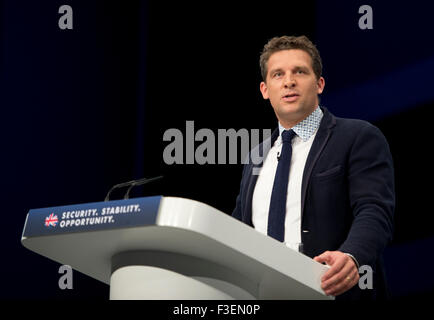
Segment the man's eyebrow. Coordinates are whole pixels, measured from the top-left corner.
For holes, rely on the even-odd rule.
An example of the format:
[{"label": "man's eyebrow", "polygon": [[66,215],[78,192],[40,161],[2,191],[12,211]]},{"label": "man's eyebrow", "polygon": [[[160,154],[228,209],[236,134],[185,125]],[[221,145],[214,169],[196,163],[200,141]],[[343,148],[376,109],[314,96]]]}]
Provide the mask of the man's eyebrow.
[{"label": "man's eyebrow", "polygon": [[270,70],[269,73],[272,74],[278,71],[281,71],[282,73],[283,69],[279,67],[280,68],[275,68]]},{"label": "man's eyebrow", "polygon": [[294,70],[298,70],[309,71],[309,68],[306,66],[296,66],[295,65]]}]

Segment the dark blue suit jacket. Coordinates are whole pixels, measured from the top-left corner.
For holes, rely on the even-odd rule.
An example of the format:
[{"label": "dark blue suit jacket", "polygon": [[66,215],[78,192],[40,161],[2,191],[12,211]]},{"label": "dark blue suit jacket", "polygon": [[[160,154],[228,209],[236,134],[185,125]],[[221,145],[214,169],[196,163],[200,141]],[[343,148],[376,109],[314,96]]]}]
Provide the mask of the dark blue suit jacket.
[{"label": "dark blue suit jacket", "polygon": [[[304,168],[301,197],[301,236],[304,254],[312,258],[327,250],[332,251],[337,250],[352,254],[361,265],[369,265],[374,270],[373,289],[360,290],[358,285],[337,298],[340,299],[387,298],[387,292],[383,269],[382,253],[388,243],[392,239],[393,229],[393,219],[395,202],[393,162],[387,141],[379,129],[365,121],[335,117],[327,109],[322,108],[324,114],[315,137]],[[252,197],[258,175],[252,174],[253,167],[261,167],[263,163],[256,165],[251,162],[244,167],[239,194],[236,201],[236,207],[231,215],[252,227]],[[276,128],[271,137],[271,146],[277,138],[279,132]],[[256,147],[262,150],[263,144]]]}]

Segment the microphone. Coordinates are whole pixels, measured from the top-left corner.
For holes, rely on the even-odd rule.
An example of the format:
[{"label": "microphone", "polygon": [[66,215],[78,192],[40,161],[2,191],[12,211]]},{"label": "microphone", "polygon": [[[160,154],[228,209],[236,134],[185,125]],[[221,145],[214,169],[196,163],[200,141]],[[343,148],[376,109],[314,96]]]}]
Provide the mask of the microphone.
[{"label": "microphone", "polygon": [[163,176],[156,176],[158,177],[149,178],[145,178],[139,179],[117,184],[112,187],[108,192],[104,200],[105,201],[109,201],[110,195],[111,194],[113,190],[124,187],[129,187],[126,192],[124,198],[125,199],[129,199],[129,194],[131,190],[133,187],[143,185],[154,181],[163,178]]},{"label": "microphone", "polygon": [[277,160],[280,161],[280,152],[278,152],[277,155]]}]

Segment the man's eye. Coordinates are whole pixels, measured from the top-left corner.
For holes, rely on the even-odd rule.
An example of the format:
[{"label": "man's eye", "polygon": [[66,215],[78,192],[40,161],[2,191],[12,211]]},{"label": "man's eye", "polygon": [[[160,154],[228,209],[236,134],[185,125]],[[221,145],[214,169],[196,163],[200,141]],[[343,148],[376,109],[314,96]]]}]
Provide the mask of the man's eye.
[{"label": "man's eye", "polygon": [[281,72],[276,72],[276,74],[275,72],[273,76],[276,77],[280,77],[281,76]]},{"label": "man's eye", "polygon": [[302,74],[306,73],[302,70],[298,70],[297,73]]}]

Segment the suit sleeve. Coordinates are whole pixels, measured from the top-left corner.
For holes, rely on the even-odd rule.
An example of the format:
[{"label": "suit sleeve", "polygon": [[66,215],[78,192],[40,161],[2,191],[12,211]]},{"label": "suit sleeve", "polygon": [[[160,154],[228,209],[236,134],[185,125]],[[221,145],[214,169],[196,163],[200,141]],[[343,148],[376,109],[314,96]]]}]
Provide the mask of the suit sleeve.
[{"label": "suit sleeve", "polygon": [[356,137],[350,152],[348,162],[348,181],[350,205],[352,209],[353,221],[347,239],[338,250],[349,253],[356,258],[360,265],[373,265],[386,246],[391,241],[393,234],[393,220],[395,204],[394,175],[393,161],[387,141],[379,129],[367,123],[361,129]]}]

